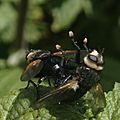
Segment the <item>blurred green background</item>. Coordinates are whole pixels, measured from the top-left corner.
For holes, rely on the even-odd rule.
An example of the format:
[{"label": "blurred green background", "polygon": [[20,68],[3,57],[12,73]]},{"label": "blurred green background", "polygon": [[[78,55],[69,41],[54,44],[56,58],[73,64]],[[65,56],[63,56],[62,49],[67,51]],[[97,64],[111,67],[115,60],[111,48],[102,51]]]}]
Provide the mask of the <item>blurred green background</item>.
[{"label": "blurred green background", "polygon": [[21,82],[19,78],[24,68],[25,62],[25,50],[33,48],[34,49],[45,49],[55,51],[55,44],[60,44],[63,49],[74,49],[74,47],[69,39],[68,35],[68,31],[71,30],[75,33],[75,38],[79,43],[82,47],[82,40],[87,36],[90,48],[96,48],[100,49],[105,48],[105,54],[104,52],[105,62],[105,68],[102,74],[102,79],[101,83],[102,83],[105,91],[111,90],[115,82],[120,82],[120,54],[119,56],[120,50],[120,0],[0,0],[0,96],[4,96],[10,91],[15,89],[24,88],[27,83],[25,82]]}]

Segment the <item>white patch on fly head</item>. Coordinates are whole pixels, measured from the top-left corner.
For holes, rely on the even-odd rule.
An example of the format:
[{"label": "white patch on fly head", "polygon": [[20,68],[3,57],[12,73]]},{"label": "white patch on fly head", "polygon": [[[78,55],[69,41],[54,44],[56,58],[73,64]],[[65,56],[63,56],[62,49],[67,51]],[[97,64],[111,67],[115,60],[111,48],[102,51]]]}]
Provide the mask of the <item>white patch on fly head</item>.
[{"label": "white patch on fly head", "polygon": [[90,54],[90,55],[97,56],[100,54],[97,52],[98,51],[94,49]]},{"label": "white patch on fly head", "polygon": [[30,59],[31,57],[34,53],[35,52],[31,52],[27,55],[27,59]]},{"label": "white patch on fly head", "polygon": [[98,71],[101,70],[103,70],[103,66],[98,65],[94,62],[89,59],[87,55],[85,58],[84,56],[84,63],[89,67]]}]

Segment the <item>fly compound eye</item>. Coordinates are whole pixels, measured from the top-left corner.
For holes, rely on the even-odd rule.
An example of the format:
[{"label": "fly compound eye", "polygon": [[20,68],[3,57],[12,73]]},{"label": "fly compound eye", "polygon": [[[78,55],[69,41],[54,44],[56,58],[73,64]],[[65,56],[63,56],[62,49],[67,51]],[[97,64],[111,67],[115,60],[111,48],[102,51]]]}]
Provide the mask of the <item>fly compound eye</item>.
[{"label": "fly compound eye", "polygon": [[93,55],[89,55],[89,57],[88,55],[89,59],[93,61],[93,62],[97,62],[98,60],[98,58],[97,57]]}]

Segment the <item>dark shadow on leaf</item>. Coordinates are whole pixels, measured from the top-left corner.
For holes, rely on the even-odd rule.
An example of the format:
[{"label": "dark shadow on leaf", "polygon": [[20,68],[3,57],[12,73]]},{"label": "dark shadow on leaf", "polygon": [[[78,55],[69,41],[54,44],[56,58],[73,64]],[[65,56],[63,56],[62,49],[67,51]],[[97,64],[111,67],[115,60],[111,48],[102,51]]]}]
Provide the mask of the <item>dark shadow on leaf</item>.
[{"label": "dark shadow on leaf", "polygon": [[[27,89],[21,89],[19,93],[14,100],[13,102],[12,100],[12,106],[8,112],[7,119],[19,119],[22,115],[26,114],[27,111],[29,111],[29,108],[33,108],[34,111],[37,112],[36,116],[33,116],[37,119],[47,115],[53,117],[57,120],[81,120],[90,118],[92,116],[86,116],[86,110],[89,109],[85,102],[84,97],[81,98],[75,101],[71,101],[71,99],[73,96],[71,91],[68,91],[61,93],[60,92],[51,96],[44,100],[40,102],[39,103],[37,99],[36,101],[37,96],[36,92],[36,88],[35,88],[32,86]],[[50,87],[48,87],[40,85],[39,88],[39,93],[38,95],[40,100],[43,96],[44,96],[51,92],[50,91],[54,90],[54,88]],[[44,113],[43,111],[44,109]],[[71,94],[68,94],[69,93]]]},{"label": "dark shadow on leaf", "polygon": [[[38,103],[38,102],[33,106],[32,106],[34,110],[39,109],[40,109],[44,108],[48,110],[50,115],[55,117],[58,120],[82,120],[86,118],[87,117],[83,114],[85,113],[87,108],[84,103],[84,99],[80,98],[80,99],[76,101],[72,101],[70,100],[69,102],[69,97],[67,100],[66,97],[67,99],[67,94],[65,93],[60,93],[56,94]],[[50,87],[46,87],[40,86],[39,89],[39,97],[42,98],[40,97],[44,96],[52,90],[54,89]]]}]

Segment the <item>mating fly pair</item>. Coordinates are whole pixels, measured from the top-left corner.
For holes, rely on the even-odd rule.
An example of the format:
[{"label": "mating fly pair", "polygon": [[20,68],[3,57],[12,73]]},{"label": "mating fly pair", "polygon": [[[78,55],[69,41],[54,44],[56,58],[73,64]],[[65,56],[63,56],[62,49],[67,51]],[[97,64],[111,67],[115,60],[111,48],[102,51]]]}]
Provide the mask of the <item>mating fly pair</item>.
[{"label": "mating fly pair", "polygon": [[[28,81],[28,84],[26,88],[28,88],[30,83],[32,83],[35,87],[38,93],[38,87],[41,82],[47,79],[50,86],[51,86],[51,81],[48,79],[51,78],[53,84],[55,88],[55,89],[46,94],[41,98],[38,100],[39,102],[51,96],[56,95],[60,93],[70,92],[67,101],[76,100],[83,96],[86,92],[92,89],[93,93],[94,93],[98,96],[95,98],[99,105],[99,101],[101,101],[105,102],[105,97],[101,86],[99,82],[100,82],[100,74],[104,67],[103,53],[104,49],[100,52],[94,49],[95,50],[88,49],[87,45],[87,41],[86,37],[83,41],[83,45],[85,49],[86,50],[81,50],[79,46],[77,45],[77,41],[74,40],[74,35],[72,31],[69,31],[69,36],[73,42],[76,48],[76,50],[65,50],[65,51],[61,49],[61,46],[57,45],[56,46],[56,50],[57,48],[58,52],[51,53],[50,51],[44,50],[31,50],[27,52],[26,56],[26,60],[28,64],[24,72],[22,73],[21,78],[22,81]],[[37,86],[31,79],[35,77],[39,78]],[[82,52],[86,52],[83,58],[81,60],[81,56]],[[74,59],[73,57],[69,56],[74,56]]]}]

